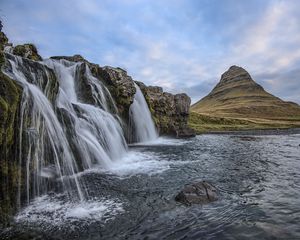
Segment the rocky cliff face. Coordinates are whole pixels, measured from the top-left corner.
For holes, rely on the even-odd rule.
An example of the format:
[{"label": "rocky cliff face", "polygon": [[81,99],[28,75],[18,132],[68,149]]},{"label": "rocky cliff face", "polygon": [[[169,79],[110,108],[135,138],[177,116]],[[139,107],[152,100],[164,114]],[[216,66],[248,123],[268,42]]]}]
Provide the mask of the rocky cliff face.
[{"label": "rocky cliff face", "polygon": [[138,84],[142,91],[148,104],[150,110],[152,114],[153,118],[158,130],[161,135],[172,135],[178,137],[187,137],[194,136],[194,131],[187,126],[187,123],[189,115],[189,111],[191,100],[187,95],[183,93],[174,95],[163,91],[162,87],[152,86],[147,86],[141,82],[135,82]]}]

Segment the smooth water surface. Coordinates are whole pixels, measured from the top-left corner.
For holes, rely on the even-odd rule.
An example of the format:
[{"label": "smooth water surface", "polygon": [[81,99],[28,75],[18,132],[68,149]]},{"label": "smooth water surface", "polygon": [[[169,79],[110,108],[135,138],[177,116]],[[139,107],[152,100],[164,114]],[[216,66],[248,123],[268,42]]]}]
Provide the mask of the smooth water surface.
[{"label": "smooth water surface", "polygon": [[[161,139],[146,146],[141,145],[131,146],[128,154],[122,159],[113,163],[108,171],[96,167],[78,175],[87,185],[90,201],[70,203],[65,196],[53,193],[38,198],[16,216],[14,225],[1,234],[0,238],[25,239],[102,239],[300,239],[300,134],[262,135],[244,135],[238,133],[227,135],[202,135],[192,139],[184,140]],[[184,185],[198,179],[209,181],[219,189],[220,197],[218,201],[205,205],[185,206],[174,201],[174,197]]]}]

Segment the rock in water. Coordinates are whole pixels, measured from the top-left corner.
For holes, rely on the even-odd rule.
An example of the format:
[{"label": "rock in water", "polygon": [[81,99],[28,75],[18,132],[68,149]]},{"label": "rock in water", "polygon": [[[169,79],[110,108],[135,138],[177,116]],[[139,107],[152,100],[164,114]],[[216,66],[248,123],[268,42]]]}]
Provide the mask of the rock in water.
[{"label": "rock in water", "polygon": [[192,183],[185,186],[183,190],[181,190],[175,198],[175,200],[182,203],[187,205],[196,204],[203,204],[215,201],[218,199],[217,189],[206,181],[198,181],[193,183]]}]

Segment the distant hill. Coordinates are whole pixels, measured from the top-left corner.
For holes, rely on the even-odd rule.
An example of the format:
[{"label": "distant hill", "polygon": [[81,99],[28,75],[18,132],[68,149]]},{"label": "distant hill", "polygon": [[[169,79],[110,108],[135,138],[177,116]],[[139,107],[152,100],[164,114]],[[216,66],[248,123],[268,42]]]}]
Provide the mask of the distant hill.
[{"label": "distant hill", "polygon": [[194,113],[194,120],[200,117],[195,115],[197,113],[206,117],[205,118],[207,123],[207,117],[213,117],[215,122],[216,118],[220,118],[241,119],[255,125],[260,124],[277,127],[283,126],[287,127],[290,126],[294,128],[295,124],[300,126],[300,106],[296,103],[284,101],[265,91],[264,88],[255,82],[247,71],[241,67],[236,66],[232,66],[224,73],[223,73],[219,82],[209,94],[191,106],[192,115]]}]

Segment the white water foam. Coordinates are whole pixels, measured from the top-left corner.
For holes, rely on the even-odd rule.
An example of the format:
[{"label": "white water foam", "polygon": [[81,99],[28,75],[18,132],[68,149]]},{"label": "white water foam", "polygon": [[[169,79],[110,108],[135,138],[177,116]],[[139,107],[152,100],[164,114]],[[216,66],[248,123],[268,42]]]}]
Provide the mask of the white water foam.
[{"label": "white water foam", "polygon": [[109,166],[111,167],[107,170],[112,173],[122,177],[126,176],[130,176],[139,174],[143,174],[152,175],[161,173],[169,169],[170,168],[169,163],[168,161],[161,160],[158,156],[151,152],[147,152],[129,151],[122,159],[122,160],[114,163]]},{"label": "white water foam", "polygon": [[130,177],[136,175],[142,174],[151,175],[159,174],[169,169],[171,164],[167,161],[160,159],[158,155],[156,155],[152,152],[129,151],[123,158],[118,161],[112,163],[109,167],[105,169],[100,166],[94,166],[93,168],[85,170],[84,172],[77,174],[80,175],[92,173],[99,173],[112,174],[118,176],[116,177],[125,178]]},{"label": "white water foam", "polygon": [[120,214],[124,212],[123,205],[118,199],[101,199],[76,203],[66,202],[60,199],[56,196],[52,197],[48,195],[46,195],[39,197],[35,198],[29,205],[19,212],[15,219],[17,223],[38,224],[42,227],[49,225],[56,226],[65,225],[74,222],[78,222],[90,224],[91,221],[97,221],[106,222],[114,219],[116,215]]},{"label": "white water foam", "polygon": [[168,145],[172,145],[176,146],[185,144],[189,142],[191,142],[191,140],[185,139],[168,138],[166,137],[159,137],[155,139],[150,141],[134,143],[133,144],[129,144],[129,146],[151,146]]}]

